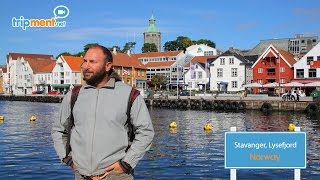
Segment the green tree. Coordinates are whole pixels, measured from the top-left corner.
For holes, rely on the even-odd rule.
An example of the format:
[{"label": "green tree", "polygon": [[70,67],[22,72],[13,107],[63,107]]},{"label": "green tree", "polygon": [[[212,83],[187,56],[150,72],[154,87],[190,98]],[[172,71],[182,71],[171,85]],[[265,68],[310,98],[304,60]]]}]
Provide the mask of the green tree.
[{"label": "green tree", "polygon": [[127,52],[129,49],[131,53],[131,50],[135,47],[136,43],[137,42],[127,42],[124,46],[122,50],[123,53],[127,53]]},{"label": "green tree", "polygon": [[215,43],[210,40],[205,39],[201,39],[197,41],[193,40],[192,40],[188,37],[182,36],[178,36],[176,40],[172,41],[169,41],[165,43],[163,47],[164,47],[164,51],[170,51],[185,50],[190,46],[196,44],[206,44],[211,47],[215,48],[216,47]]},{"label": "green tree", "polygon": [[153,43],[145,43],[142,48],[142,50],[141,48],[142,53],[151,52],[157,52],[158,51],[156,45]]},{"label": "green tree", "polygon": [[193,45],[192,40],[190,38],[183,36],[178,36],[176,42],[177,40],[177,43],[179,50],[186,50],[186,48],[192,45]]},{"label": "green tree", "polygon": [[176,41],[169,41],[165,43],[164,46],[164,51],[174,51],[178,50],[178,46]]},{"label": "green tree", "polygon": [[210,40],[205,39],[201,39],[197,41],[195,41],[197,42],[193,44],[206,44],[211,47],[215,48],[216,46],[216,44]]},{"label": "green tree", "polygon": [[155,89],[156,91],[158,86],[159,88],[164,85],[166,85],[166,77],[164,75],[160,74],[157,74],[153,76],[151,80],[151,84],[154,85]]},{"label": "green tree", "polygon": [[63,52],[56,56],[56,59],[58,59],[58,57],[62,55],[65,56],[72,56],[72,54],[68,52]]}]

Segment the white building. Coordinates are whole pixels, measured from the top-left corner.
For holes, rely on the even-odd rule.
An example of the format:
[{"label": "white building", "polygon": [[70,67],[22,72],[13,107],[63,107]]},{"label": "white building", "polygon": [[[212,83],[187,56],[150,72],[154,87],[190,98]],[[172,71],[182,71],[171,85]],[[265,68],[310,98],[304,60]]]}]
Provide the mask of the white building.
[{"label": "white building", "polygon": [[185,74],[184,75],[184,80],[187,85],[186,89],[189,90],[203,90],[206,88],[210,88],[206,86],[208,85],[209,87],[209,67],[206,67],[206,65],[202,63],[198,62],[194,62],[196,63],[192,63],[191,68],[187,70]]},{"label": "white building", "polygon": [[244,89],[243,85],[246,84],[251,83],[252,77],[252,72],[251,67],[253,63],[247,58],[231,50],[228,50],[210,63],[210,91],[229,92],[235,92],[240,91]]},{"label": "white building", "polygon": [[294,69],[294,79],[298,80],[299,79],[301,83],[305,83],[303,79],[309,79],[320,78],[320,43],[319,43],[315,46],[305,55],[298,61],[293,65]]},{"label": "white building", "polygon": [[7,70],[8,84],[5,85],[9,87],[8,89],[9,93],[11,93],[15,95],[24,94],[31,94],[34,88],[33,79],[33,71],[30,65],[26,59],[30,58],[33,59],[38,60],[39,62],[43,60],[53,60],[53,56],[52,55],[40,54],[35,54],[13,53],[9,53],[7,56]]},{"label": "white building", "polygon": [[55,65],[52,71],[52,89],[55,91],[59,91],[60,93],[64,93],[68,91],[72,85],[80,85],[81,83],[81,64],[83,60],[81,57],[71,56],[59,56],[57,60]]}]

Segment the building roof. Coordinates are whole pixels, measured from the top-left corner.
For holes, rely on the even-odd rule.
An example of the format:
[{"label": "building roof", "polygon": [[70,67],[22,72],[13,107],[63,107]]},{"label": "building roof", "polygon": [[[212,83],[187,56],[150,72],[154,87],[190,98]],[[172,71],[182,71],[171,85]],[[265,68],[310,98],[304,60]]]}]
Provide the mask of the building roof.
[{"label": "building roof", "polygon": [[[217,58],[217,56],[195,56],[191,61],[192,63],[196,63],[196,62],[204,64],[207,62],[208,62],[208,60],[213,58]],[[185,67],[188,67],[189,65],[189,63],[185,64]]]},{"label": "building roof", "polygon": [[131,55],[139,59],[141,58],[145,58],[160,57],[169,57],[176,56],[182,52],[183,51],[166,51],[162,52],[150,52],[138,54],[135,54]]},{"label": "building roof", "polygon": [[292,67],[295,62],[296,64],[296,60],[294,59],[294,55],[293,55],[290,53],[286,51],[280,49],[279,52]]},{"label": "building roof", "polygon": [[160,62],[147,62],[149,63],[145,64],[145,67],[149,68],[154,67],[168,67],[172,65],[172,64],[176,62],[174,61],[164,61]]},{"label": "building roof", "polygon": [[274,46],[272,44],[268,46],[264,52],[252,66],[252,69],[259,61],[267,56],[268,56],[269,53],[273,54],[273,56],[278,57],[277,53],[278,55],[278,52],[281,58],[282,56],[283,61],[287,63],[291,68],[295,62],[296,64],[296,60],[295,60],[293,55],[290,53],[286,51],[279,49],[278,49]]},{"label": "building roof", "polygon": [[10,55],[12,59],[15,60],[19,58],[20,57],[28,58],[37,59],[48,59],[53,60],[53,58],[54,60],[53,55],[43,54],[35,54],[19,53],[9,53],[7,56],[7,62],[9,61],[9,57]]},{"label": "building roof", "polygon": [[3,73],[7,73],[7,67],[3,67],[1,68]]},{"label": "building roof", "polygon": [[145,65],[142,64],[137,58],[137,57],[123,53],[112,53],[113,57],[113,66],[130,67],[138,68],[142,69],[146,69]]},{"label": "building roof", "polygon": [[72,71],[81,71],[81,63],[83,62],[83,58],[82,57],[74,56],[67,56],[63,55],[63,58],[67,63],[70,67]]},{"label": "building roof", "polygon": [[48,73],[52,72],[53,69],[56,61],[54,60],[47,59],[33,58],[24,58],[29,64],[33,71],[33,72],[38,73]]},{"label": "building roof", "polygon": [[150,33],[155,32],[157,33],[160,32],[158,28],[156,27],[155,23],[155,19],[153,15],[153,13],[149,20],[149,25],[146,31],[146,33]]},{"label": "building roof", "polygon": [[253,64],[257,59],[258,57],[257,55],[249,56],[245,56],[239,51],[234,49],[230,49],[228,50],[219,56],[233,56],[235,57],[242,62],[245,63]]}]

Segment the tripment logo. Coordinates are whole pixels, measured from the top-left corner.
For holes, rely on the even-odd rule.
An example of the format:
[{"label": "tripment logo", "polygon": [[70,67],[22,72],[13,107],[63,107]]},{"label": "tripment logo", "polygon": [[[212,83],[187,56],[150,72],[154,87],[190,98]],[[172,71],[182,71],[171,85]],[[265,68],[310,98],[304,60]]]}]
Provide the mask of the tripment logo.
[{"label": "tripment logo", "polygon": [[67,17],[68,17],[70,11],[69,10],[66,6],[62,5],[58,5],[60,6],[55,7],[53,11],[54,17],[43,19],[28,19],[23,16],[18,17],[20,18],[13,17],[12,20],[12,27],[23,28],[21,29],[26,30],[28,28],[37,28],[56,27],[66,27],[67,22],[65,21],[60,20],[58,19],[63,19]]}]

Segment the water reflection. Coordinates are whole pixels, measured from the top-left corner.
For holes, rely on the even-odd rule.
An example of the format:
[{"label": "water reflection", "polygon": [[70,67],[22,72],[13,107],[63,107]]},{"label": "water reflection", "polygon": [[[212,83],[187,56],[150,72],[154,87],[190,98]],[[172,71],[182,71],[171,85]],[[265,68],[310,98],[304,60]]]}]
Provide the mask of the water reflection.
[{"label": "water reflection", "polygon": [[[135,171],[136,179],[229,179],[229,170],[224,169],[224,133],[228,131],[233,126],[237,127],[237,131],[287,131],[288,123],[293,123],[307,133],[307,169],[301,171],[302,179],[319,179],[320,175],[320,156],[319,152],[320,140],[320,125],[318,117],[308,117],[303,114],[288,112],[274,112],[270,114],[264,114],[258,111],[249,111],[242,113],[221,113],[201,111],[193,111],[189,110],[185,111],[164,109],[150,109],[150,111],[156,133],[153,144],[150,150],[139,164]],[[54,150],[50,134],[52,122],[57,118],[60,104],[31,103],[23,102],[4,102],[0,101],[0,114],[5,116],[5,120],[0,125],[0,147],[1,151],[0,156],[0,177],[11,177],[14,179],[73,179],[73,174],[68,167],[60,163]],[[238,170],[237,175],[238,179],[261,179],[261,177],[268,179],[293,179],[293,170],[279,169],[281,170]],[[213,130],[204,132],[203,127],[207,123],[213,124]],[[169,124],[173,121],[177,122],[177,128],[169,128]],[[33,122],[28,121],[32,115],[37,115],[37,120]]]}]

